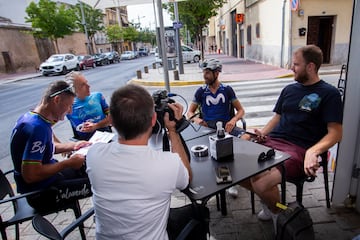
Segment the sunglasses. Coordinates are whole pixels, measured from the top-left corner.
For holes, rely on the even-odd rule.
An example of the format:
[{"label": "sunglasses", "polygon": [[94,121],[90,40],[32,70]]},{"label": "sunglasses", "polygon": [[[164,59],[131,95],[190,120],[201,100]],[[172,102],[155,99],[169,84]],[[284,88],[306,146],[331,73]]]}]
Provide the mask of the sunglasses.
[{"label": "sunglasses", "polygon": [[51,98],[61,94],[61,93],[66,92],[70,92],[74,94],[75,94],[75,90],[73,84],[69,84],[69,86],[63,89],[51,94],[49,97]]},{"label": "sunglasses", "polygon": [[268,150],[265,154],[265,152],[261,152],[259,155],[258,160],[258,162],[263,162],[269,160],[275,156],[275,150],[273,149]]}]

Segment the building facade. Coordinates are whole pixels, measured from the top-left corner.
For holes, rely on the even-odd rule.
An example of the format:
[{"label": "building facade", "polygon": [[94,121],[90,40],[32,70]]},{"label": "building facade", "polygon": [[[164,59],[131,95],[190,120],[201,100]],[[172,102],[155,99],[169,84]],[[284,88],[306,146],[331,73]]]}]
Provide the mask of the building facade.
[{"label": "building facade", "polygon": [[348,53],[351,21],[351,16],[353,5],[353,0],[347,0],[342,1],[334,0],[236,0],[230,0],[218,11],[218,15],[209,23],[209,35],[207,40],[207,44],[211,43],[215,41],[217,46],[222,53],[240,58],[244,58],[264,63],[287,68],[291,66],[292,53],[301,46],[309,44],[316,44],[324,51],[324,64],[342,64],[346,62]]},{"label": "building facade", "polygon": [[[31,24],[24,21],[27,15],[25,10],[32,0],[15,0],[11,1],[0,1],[0,34],[1,38],[0,45],[0,73],[10,73],[32,71],[36,71],[40,64],[51,55],[56,53],[54,43],[47,39],[39,39],[34,37],[28,33],[31,29]],[[80,32],[58,39],[59,53],[87,54],[86,37],[84,33]],[[104,32],[98,32],[91,41],[92,48],[97,53],[115,50],[121,52],[121,51],[131,49],[131,43],[125,43],[121,42],[113,44],[109,42]],[[104,17],[103,20],[105,26],[116,24],[122,27],[127,27],[129,23],[127,19],[127,9],[125,5],[122,7],[114,7],[102,9]],[[77,4],[78,0],[62,0],[57,3],[70,5]]]}]

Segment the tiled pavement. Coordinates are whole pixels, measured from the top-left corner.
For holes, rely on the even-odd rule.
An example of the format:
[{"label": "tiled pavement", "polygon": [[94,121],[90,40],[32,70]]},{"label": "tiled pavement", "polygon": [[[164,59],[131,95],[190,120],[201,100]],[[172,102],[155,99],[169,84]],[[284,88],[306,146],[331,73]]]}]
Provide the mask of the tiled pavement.
[{"label": "tiled pavement", "polygon": [[[256,216],[251,213],[250,192],[238,186],[239,196],[235,199],[227,194],[227,200],[228,216],[222,216],[220,211],[216,210],[216,201],[214,197],[209,200],[207,205],[210,209],[210,229],[211,235],[210,239],[223,240],[237,240],[249,239],[268,240],[273,239],[274,235],[272,222],[262,222],[258,220]],[[313,220],[316,237],[319,240],[342,240],[351,239],[360,233],[360,216],[351,208],[346,208],[342,206],[333,206],[329,209],[326,208],[323,180],[321,172],[314,183],[305,183],[304,188],[303,205],[307,207]],[[74,214],[69,210],[66,212],[60,212],[46,217],[60,230],[69,224],[74,220]],[[29,221],[20,225],[21,233],[21,239],[27,240],[44,239],[37,234],[32,227],[31,222]],[[172,196],[172,207],[178,207],[190,203],[189,199],[182,193],[178,192]],[[85,223],[87,239],[95,239],[95,226],[94,219],[90,218]],[[295,198],[295,186],[287,183],[287,201],[293,201]],[[92,202],[90,198],[81,201],[82,210],[85,211],[92,206]],[[2,217],[10,216],[12,209],[10,205],[0,209]],[[77,229],[66,238],[76,240],[81,238]],[[9,239],[14,239],[14,227],[9,227],[7,231]],[[260,203],[256,197],[256,212],[260,211]],[[329,178],[332,179],[332,173]],[[333,184],[331,180],[330,186]]]}]

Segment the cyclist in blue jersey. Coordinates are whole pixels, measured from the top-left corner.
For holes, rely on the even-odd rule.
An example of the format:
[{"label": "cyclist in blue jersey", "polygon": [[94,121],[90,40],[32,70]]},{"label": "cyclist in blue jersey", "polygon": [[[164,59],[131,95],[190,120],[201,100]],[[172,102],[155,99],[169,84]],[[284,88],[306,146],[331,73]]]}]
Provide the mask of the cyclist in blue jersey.
[{"label": "cyclist in blue jersey", "polygon": [[44,95],[40,104],[36,106],[34,110],[27,112],[18,119],[11,135],[11,154],[15,172],[14,176],[19,194],[37,190],[44,190],[38,194],[29,196],[28,199],[29,204],[40,211],[45,211],[66,203],[75,199],[92,196],[89,180],[84,170],[85,155],[75,154],[68,158],[61,161],[54,160],[54,154],[74,151],[90,144],[85,141],[62,143],[54,142],[52,127],[58,121],[63,120],[66,114],[71,112],[74,96],[73,87],[64,81],[57,81],[50,84]]},{"label": "cyclist in blue jersey", "polygon": [[[218,78],[219,74],[222,70],[222,65],[220,61],[216,59],[209,59],[203,61],[200,65],[203,71],[203,75],[206,85],[199,88],[197,90],[187,113],[187,117],[192,119],[192,121],[200,125],[212,128],[216,128],[216,122],[221,121],[225,129],[225,131],[235,136],[243,136],[244,130],[236,126],[236,123],[244,116],[245,112],[232,87],[221,83]],[[194,117],[199,107],[200,107],[201,116]],[[234,111],[235,108],[236,114]]]},{"label": "cyclist in blue jersey", "polygon": [[90,87],[85,77],[79,72],[72,72],[66,75],[66,81],[71,83],[74,85],[75,91],[76,96],[73,105],[73,112],[67,115],[72,127],[74,135],[74,138],[82,140],[89,140],[96,130],[102,131],[106,131],[111,132],[110,120],[109,115],[109,107],[104,97],[100,92],[96,92],[90,93]]}]

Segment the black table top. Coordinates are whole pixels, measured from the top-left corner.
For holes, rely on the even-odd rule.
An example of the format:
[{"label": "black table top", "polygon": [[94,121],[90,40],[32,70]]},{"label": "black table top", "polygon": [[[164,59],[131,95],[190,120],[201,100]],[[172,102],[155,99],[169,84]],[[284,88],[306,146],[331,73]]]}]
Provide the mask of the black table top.
[{"label": "black table top", "polygon": [[[263,171],[280,164],[291,156],[289,154],[275,150],[275,157],[264,162],[258,162],[258,157],[261,152],[267,152],[270,148],[256,143],[233,137],[233,143],[234,155],[233,159],[222,161],[217,161],[211,158],[210,153],[205,157],[196,157],[191,153],[191,166],[193,174],[193,178],[187,193],[190,199],[195,200],[205,200],[223,190]],[[216,182],[215,167],[225,165],[229,167],[232,179],[232,183],[227,183],[217,184]],[[209,148],[209,135],[205,135],[185,142],[190,150],[194,145],[205,145]]]}]

